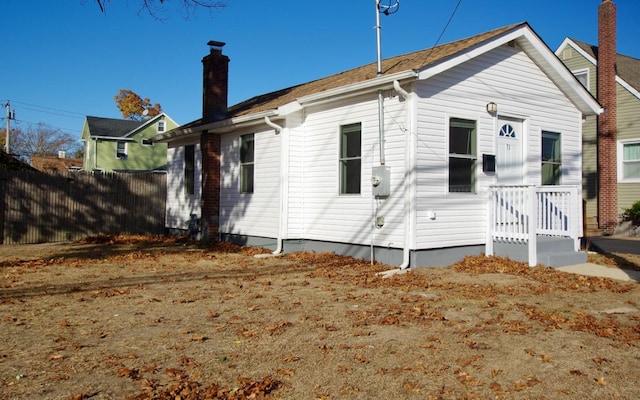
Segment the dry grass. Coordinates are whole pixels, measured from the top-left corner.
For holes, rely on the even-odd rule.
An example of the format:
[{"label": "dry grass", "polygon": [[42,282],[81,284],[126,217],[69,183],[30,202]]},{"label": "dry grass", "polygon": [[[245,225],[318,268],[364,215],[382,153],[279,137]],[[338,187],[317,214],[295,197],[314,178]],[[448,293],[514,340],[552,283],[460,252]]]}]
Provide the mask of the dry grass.
[{"label": "dry grass", "polygon": [[80,243],[1,247],[0,334],[0,397],[26,399],[303,399],[369,399],[376,398],[431,399],[535,399],[640,398],[636,382],[640,376],[640,284],[563,273],[546,267],[533,268],[501,258],[470,257],[447,268],[423,268],[385,280],[375,274],[390,267],[324,253],[296,253],[281,257],[259,259],[252,256],[264,250],[223,244],[205,249],[183,240],[127,236],[95,238]]}]

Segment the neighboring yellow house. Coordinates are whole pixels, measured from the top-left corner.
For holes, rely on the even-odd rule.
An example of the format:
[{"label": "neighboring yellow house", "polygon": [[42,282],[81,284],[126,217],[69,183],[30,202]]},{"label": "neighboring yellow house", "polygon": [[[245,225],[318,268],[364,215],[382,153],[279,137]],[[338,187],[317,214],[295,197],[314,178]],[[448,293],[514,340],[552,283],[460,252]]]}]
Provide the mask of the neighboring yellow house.
[{"label": "neighboring yellow house", "polygon": [[164,113],[144,121],[139,121],[86,116],[81,139],[85,144],[85,155],[83,163],[83,170],[90,171],[148,171],[165,169],[167,162],[167,143],[154,143],[151,138],[160,133],[176,128],[179,125]]}]

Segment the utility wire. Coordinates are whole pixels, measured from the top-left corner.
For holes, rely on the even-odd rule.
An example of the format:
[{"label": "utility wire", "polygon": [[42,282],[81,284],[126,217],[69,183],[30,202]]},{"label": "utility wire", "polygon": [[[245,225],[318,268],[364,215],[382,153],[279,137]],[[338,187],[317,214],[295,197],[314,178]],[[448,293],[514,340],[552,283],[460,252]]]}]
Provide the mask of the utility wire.
[{"label": "utility wire", "polygon": [[[39,112],[57,115],[63,116],[71,118],[76,118],[81,119],[85,117],[85,115],[80,113],[49,107],[32,104],[14,100],[10,100],[14,103],[21,104],[26,106],[35,107],[39,109],[35,109],[23,107],[24,108],[31,111]],[[49,111],[43,111],[45,110],[51,110]]]},{"label": "utility wire", "polygon": [[425,58],[425,63],[427,62],[435,48],[439,45],[440,41],[448,28],[460,5],[462,1],[463,0],[458,0],[458,1],[448,20],[438,38]]},{"label": "utility wire", "polygon": [[15,123],[23,123],[31,125],[37,125],[41,124],[50,128],[58,129],[65,132],[70,132],[81,133],[81,130],[75,129],[70,129],[56,126],[48,124],[49,123],[39,122],[35,122],[18,119],[13,120],[17,122]]}]

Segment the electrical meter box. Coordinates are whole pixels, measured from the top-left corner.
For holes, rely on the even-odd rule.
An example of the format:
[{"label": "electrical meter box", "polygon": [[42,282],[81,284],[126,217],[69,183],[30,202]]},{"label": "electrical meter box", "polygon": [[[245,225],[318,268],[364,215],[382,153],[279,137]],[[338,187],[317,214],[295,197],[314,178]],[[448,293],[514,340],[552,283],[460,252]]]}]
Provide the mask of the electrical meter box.
[{"label": "electrical meter box", "polygon": [[371,180],[372,186],[372,193],[374,197],[390,197],[390,167],[382,166],[377,166],[372,168],[372,176]]}]

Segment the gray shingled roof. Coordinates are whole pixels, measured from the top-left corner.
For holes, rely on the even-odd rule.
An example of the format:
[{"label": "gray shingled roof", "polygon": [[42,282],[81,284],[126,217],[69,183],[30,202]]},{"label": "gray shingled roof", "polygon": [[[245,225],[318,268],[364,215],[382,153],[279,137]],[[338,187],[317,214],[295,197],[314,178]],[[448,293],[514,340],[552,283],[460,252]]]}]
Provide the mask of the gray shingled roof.
[{"label": "gray shingled roof", "polygon": [[[632,86],[636,90],[640,91],[640,59],[638,59],[620,54],[617,54],[617,58],[616,62],[617,66],[617,75]],[[584,51],[597,61],[598,59],[598,47],[572,38],[569,39],[575,43]]]},{"label": "gray shingled roof", "polygon": [[91,136],[110,137],[115,137],[113,138],[121,137],[134,130],[146,122],[147,121],[139,121],[107,118],[88,116],[86,118],[90,133]]}]

